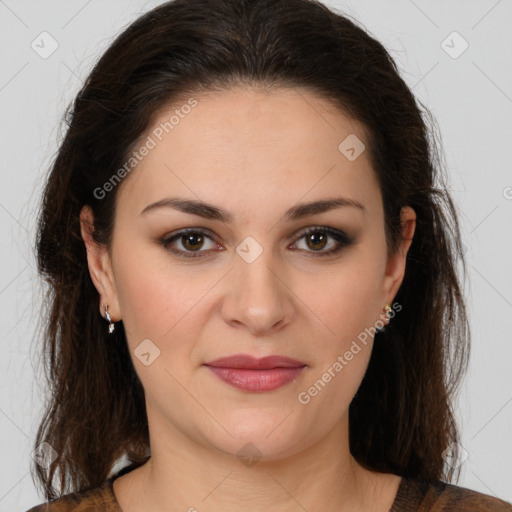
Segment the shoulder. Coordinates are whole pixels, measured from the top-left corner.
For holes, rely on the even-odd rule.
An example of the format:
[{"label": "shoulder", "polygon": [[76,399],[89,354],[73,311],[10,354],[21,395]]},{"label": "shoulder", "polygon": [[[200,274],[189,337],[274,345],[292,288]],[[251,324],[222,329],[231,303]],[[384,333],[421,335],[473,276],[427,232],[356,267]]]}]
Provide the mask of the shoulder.
[{"label": "shoulder", "polygon": [[101,486],[79,492],[67,494],[61,497],[45,503],[40,504],[28,510],[27,512],[94,512],[98,511],[105,512],[122,512],[115,498],[110,480],[106,480]]},{"label": "shoulder", "polygon": [[495,497],[463,487],[438,480],[430,483],[414,479],[404,479],[401,484],[401,488],[394,506],[390,512],[400,512],[408,510],[417,510],[437,512],[446,512],[456,510],[460,512],[512,512],[512,504]]}]

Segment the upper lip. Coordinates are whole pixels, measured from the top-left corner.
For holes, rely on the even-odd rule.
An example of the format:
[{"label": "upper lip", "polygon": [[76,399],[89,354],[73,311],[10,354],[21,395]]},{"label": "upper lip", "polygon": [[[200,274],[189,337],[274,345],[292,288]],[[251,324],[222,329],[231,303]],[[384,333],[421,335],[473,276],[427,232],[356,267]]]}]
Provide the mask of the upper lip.
[{"label": "upper lip", "polygon": [[280,367],[290,368],[307,366],[304,363],[285,356],[276,355],[268,356],[261,358],[257,358],[247,354],[235,354],[230,356],[219,358],[204,364],[209,366],[229,368],[250,369],[268,369]]}]

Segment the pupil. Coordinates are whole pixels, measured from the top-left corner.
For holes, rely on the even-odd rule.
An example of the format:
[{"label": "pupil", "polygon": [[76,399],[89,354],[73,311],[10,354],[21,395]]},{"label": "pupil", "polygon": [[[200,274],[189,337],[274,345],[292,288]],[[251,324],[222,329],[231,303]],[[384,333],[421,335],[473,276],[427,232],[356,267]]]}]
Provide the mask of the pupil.
[{"label": "pupil", "polygon": [[192,246],[199,245],[200,245],[202,241],[202,236],[197,234],[188,234],[183,237],[185,241],[184,242],[184,246],[192,250],[196,250],[200,248],[201,247],[194,247]]},{"label": "pupil", "polygon": [[325,245],[326,236],[323,234],[314,233],[309,236],[308,241],[313,243],[311,244],[315,246],[320,243],[322,247],[312,247],[310,248],[322,249]]}]

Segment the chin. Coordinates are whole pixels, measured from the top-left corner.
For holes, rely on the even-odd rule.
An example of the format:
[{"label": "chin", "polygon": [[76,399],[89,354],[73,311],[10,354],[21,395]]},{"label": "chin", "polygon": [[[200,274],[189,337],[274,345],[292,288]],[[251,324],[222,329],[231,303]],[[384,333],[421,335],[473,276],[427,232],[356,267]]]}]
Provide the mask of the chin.
[{"label": "chin", "polygon": [[[242,462],[246,459],[251,460],[278,460],[292,455],[302,450],[307,444],[307,433],[298,420],[298,416],[283,409],[267,415],[261,409],[236,411],[229,419],[219,420],[226,430],[217,428],[214,436],[207,441],[220,451],[224,453],[237,456]],[[232,438],[226,431],[230,432]]]}]

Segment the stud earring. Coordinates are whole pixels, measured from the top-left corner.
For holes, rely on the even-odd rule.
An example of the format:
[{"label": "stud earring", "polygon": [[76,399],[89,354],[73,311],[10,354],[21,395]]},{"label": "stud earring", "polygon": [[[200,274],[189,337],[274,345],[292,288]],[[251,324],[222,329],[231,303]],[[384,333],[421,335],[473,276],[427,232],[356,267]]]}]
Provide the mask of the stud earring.
[{"label": "stud earring", "polygon": [[[383,309],[385,313],[389,324],[390,319],[389,314],[392,310],[391,305],[387,304]],[[377,327],[376,330],[377,333],[384,332],[386,331],[387,324],[380,328]]]},{"label": "stud earring", "polygon": [[108,312],[108,304],[105,304],[104,306],[105,310],[105,314],[106,318],[109,323],[108,328],[108,333],[110,334],[114,331],[115,325],[112,321],[112,320],[109,313]]}]

